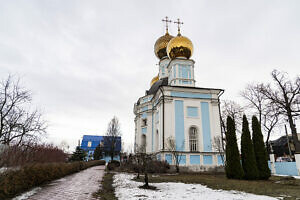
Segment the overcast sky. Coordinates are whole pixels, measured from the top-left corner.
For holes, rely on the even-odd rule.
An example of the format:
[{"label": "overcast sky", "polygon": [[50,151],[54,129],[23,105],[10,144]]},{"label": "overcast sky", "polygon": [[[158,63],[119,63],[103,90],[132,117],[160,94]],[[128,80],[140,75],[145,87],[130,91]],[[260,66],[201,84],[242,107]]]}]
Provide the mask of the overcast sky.
[{"label": "overcast sky", "polygon": [[[243,89],[247,83],[258,81],[271,81],[270,72],[275,69],[286,71],[292,78],[300,72],[300,1],[242,1],[238,0],[234,1],[198,1],[164,1],[160,0],[142,1],[109,1],[43,0],[31,0],[15,1],[0,0],[0,79],[5,79],[10,73],[21,78],[22,85],[33,92],[33,104],[42,110],[49,125],[48,132],[48,141],[58,144],[65,139],[73,149],[83,134],[104,135],[109,121],[115,115],[119,118],[124,141],[128,147],[134,143],[134,123],[133,104],[149,87],[150,81],[158,72],[158,59],[154,56],[153,47],[156,39],[165,33],[161,19],[166,16],[174,20],[179,18],[183,21],[182,34],[190,38],[194,45],[195,75],[197,87],[212,87],[226,89],[223,98],[239,101],[239,91]],[[176,35],[176,26],[172,24],[170,28],[170,34]]]}]

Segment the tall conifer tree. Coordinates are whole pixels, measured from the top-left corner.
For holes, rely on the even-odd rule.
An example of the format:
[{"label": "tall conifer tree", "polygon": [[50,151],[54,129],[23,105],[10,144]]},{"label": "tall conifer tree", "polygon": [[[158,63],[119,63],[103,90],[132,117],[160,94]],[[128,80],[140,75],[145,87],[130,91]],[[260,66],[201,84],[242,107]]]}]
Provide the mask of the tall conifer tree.
[{"label": "tall conifer tree", "polygon": [[248,121],[246,116],[244,114],[243,119],[243,123],[241,141],[241,150],[242,166],[245,174],[244,178],[249,180],[253,180],[258,178],[259,174],[258,175],[258,170],[257,168],[255,155],[251,138],[250,134]]},{"label": "tall conifer tree", "polygon": [[253,116],[252,119],[253,141],[254,150],[256,159],[257,166],[259,173],[259,178],[264,180],[268,179],[271,175],[270,168],[269,170],[268,163],[268,155],[264,144],[263,137],[261,130],[261,127],[256,116]]},{"label": "tall conifer tree", "polygon": [[227,118],[227,122],[226,141],[226,160],[225,169],[227,178],[234,179],[242,179],[244,175],[244,174],[240,161],[240,156],[237,144],[236,135],[235,124],[232,118],[228,116]]}]

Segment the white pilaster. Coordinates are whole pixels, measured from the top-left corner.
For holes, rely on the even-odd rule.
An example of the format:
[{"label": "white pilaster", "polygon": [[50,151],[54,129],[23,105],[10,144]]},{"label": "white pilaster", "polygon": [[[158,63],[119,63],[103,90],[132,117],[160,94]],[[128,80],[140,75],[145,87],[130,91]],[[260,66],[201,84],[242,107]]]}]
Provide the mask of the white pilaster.
[{"label": "white pilaster", "polygon": [[296,152],[294,156],[295,156],[297,170],[298,172],[299,177],[300,175],[300,154],[298,153],[297,155]]},{"label": "white pilaster", "polygon": [[275,157],[273,153],[272,153],[268,156],[270,156],[270,160],[271,170],[271,174],[276,174],[275,165]]}]

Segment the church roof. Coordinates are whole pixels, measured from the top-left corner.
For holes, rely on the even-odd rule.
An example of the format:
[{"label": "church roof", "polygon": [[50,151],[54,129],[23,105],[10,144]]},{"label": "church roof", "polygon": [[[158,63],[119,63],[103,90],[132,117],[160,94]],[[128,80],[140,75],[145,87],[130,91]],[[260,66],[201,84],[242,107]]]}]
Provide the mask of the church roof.
[{"label": "church roof", "polygon": [[168,84],[168,77],[164,77],[166,78],[163,78],[154,83],[151,87],[147,92],[147,95],[156,94],[156,93],[160,87],[161,86],[167,86]]}]

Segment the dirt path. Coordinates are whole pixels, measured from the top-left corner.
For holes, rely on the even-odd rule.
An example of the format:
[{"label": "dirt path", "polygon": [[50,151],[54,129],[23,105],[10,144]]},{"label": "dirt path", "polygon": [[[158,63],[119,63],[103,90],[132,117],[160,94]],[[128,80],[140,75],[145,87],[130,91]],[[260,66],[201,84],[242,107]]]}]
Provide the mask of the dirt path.
[{"label": "dirt path", "polygon": [[[36,188],[32,191],[26,194],[26,193],[14,199],[16,200],[25,200],[23,199],[32,200],[86,200],[93,199],[92,194],[98,190],[101,181],[104,174],[104,170],[105,166],[95,166],[97,167],[92,167],[72,175],[70,175],[52,182],[41,188]],[[35,193],[32,196],[31,193]]]}]

